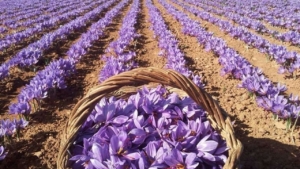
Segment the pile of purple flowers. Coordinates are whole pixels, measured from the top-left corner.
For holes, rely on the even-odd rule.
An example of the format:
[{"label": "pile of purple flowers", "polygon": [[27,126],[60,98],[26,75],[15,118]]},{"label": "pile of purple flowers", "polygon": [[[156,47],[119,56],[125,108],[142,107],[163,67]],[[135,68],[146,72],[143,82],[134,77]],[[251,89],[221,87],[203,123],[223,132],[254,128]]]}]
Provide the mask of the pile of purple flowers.
[{"label": "pile of purple flowers", "polygon": [[126,100],[113,97],[101,99],[81,128],[76,140],[70,150],[71,155],[70,162],[73,168],[141,168],[222,168],[227,159],[228,153],[226,143],[217,132],[212,129],[203,109],[199,106],[189,97],[180,98],[177,94],[168,92],[165,88],[159,86],[154,89],[143,88]]}]

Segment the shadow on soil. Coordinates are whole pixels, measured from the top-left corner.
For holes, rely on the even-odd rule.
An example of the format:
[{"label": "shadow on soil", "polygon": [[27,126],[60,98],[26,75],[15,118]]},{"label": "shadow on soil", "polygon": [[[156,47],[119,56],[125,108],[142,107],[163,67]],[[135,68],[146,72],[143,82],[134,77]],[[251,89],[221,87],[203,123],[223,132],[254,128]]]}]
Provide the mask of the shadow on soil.
[{"label": "shadow on soil", "polygon": [[300,167],[300,160],[299,162],[300,154],[300,148],[296,146],[290,145],[285,144],[281,142],[267,138],[254,138],[248,136],[249,132],[248,129],[250,129],[248,126],[237,120],[236,123],[235,132],[238,139],[243,143],[244,149],[240,159],[240,165],[242,169],[295,169]]},{"label": "shadow on soil", "polygon": [[[41,169],[50,168],[45,164],[41,164],[40,162],[43,155],[41,151],[44,147],[44,143],[46,142],[50,135],[54,137],[58,136],[57,135],[57,132],[48,132],[40,131],[42,132],[38,132],[32,136],[31,136],[30,140],[22,140],[18,142],[16,142],[11,145],[11,150],[13,146],[14,151],[11,151],[5,159],[5,160],[1,161],[0,166],[1,169],[20,169],[31,168],[33,165],[35,169]],[[23,146],[25,145],[33,145],[31,146]],[[38,154],[40,152],[40,157]]]},{"label": "shadow on soil", "polygon": [[7,112],[9,104],[11,101],[11,99],[16,98],[16,96],[20,93],[16,90],[19,88],[26,85],[26,83],[34,76],[30,75],[29,75],[24,78],[16,77],[10,77],[10,79],[9,80],[0,82],[0,90],[1,88],[0,95],[0,114],[2,115],[6,112]]}]

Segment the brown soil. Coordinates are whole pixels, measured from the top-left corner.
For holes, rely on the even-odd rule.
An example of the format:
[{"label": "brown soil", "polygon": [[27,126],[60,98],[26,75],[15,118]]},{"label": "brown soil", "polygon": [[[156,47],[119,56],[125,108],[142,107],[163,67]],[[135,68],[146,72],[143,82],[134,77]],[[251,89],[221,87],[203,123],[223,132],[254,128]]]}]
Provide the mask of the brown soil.
[{"label": "brown soil", "polygon": [[[272,115],[265,112],[257,106],[254,99],[249,96],[246,90],[236,88],[240,81],[230,78],[224,78],[220,76],[220,71],[221,67],[218,63],[218,58],[211,52],[207,52],[198,43],[196,38],[184,35],[181,31],[181,25],[159,4],[157,0],[154,0],[154,5],[159,9],[169,28],[178,40],[180,49],[184,53],[189,67],[195,74],[202,75],[206,86],[205,90],[210,93],[213,97],[232,118],[235,122],[234,126],[237,136],[242,142],[244,146],[244,151],[240,160],[241,167],[247,169],[292,169],[299,168],[300,164],[299,160],[300,154],[300,128],[298,124],[293,133],[286,131],[284,122],[273,120]],[[56,160],[60,142],[60,134],[63,129],[71,111],[75,105],[90,89],[99,84],[98,77],[100,71],[105,63],[99,57],[104,54],[109,43],[116,39],[124,17],[127,13],[131,5],[127,5],[105,30],[105,36],[96,41],[77,66],[77,73],[68,80],[68,88],[64,90],[58,90],[56,95],[43,101],[41,110],[30,115],[30,125],[23,130],[19,141],[15,140],[16,141],[6,148],[9,149],[9,153],[5,160],[0,161],[0,168],[7,169],[35,169],[56,168]],[[137,51],[136,61],[140,67],[147,67],[152,66],[163,68],[166,62],[163,57],[158,56],[159,51],[157,39],[154,38],[154,34],[150,27],[148,10],[145,4],[145,0],[140,0],[142,3],[141,10],[138,16],[138,23],[136,26],[137,31],[141,36],[130,45],[130,49]],[[273,62],[264,61],[257,50],[253,49],[246,50],[243,42],[236,40],[225,34],[213,25],[199,19],[185,11],[194,20],[201,21],[201,25],[207,28],[209,31],[214,32],[215,36],[225,39],[229,46],[236,50],[254,65],[261,68],[268,77],[274,82],[278,82],[285,83],[289,88],[288,92],[299,93],[300,89],[296,84],[299,80],[294,81],[289,79],[284,79],[282,75],[278,75]],[[7,105],[14,101],[21,88],[36,74],[31,74],[19,74],[19,79],[15,79],[12,85],[8,83],[3,86],[5,90],[13,88],[3,93],[1,86],[0,94],[1,104],[5,105],[0,108],[0,119],[15,117],[7,114]],[[61,48],[51,49],[48,54],[53,58],[62,54],[67,50],[69,46],[77,41],[79,35],[77,35],[63,44]],[[181,6],[175,5],[180,10],[182,10]]]},{"label": "brown soil", "polygon": [[[300,83],[300,79],[298,77],[295,81],[293,78],[288,78],[284,75],[277,73],[278,71],[279,65],[274,61],[269,61],[266,56],[267,55],[260,52],[255,48],[249,48],[246,43],[240,40],[233,38],[228,34],[224,32],[217,26],[204,20],[199,17],[195,16],[188,12],[186,12],[192,19],[200,22],[202,27],[206,28],[207,30],[208,31],[214,33],[214,36],[217,37],[221,38],[225,40],[228,46],[234,49],[242,56],[246,59],[254,66],[258,67],[262,70],[266,77],[267,77],[273,82],[282,84],[286,85],[288,89],[286,92],[288,95],[291,93],[298,95],[300,95],[300,87],[298,84]],[[181,10],[184,8],[180,8]],[[275,40],[273,39],[273,41],[277,41]]]},{"label": "brown soil", "polygon": [[[206,89],[220,104],[223,109],[230,114],[235,122],[235,130],[238,137],[244,145],[244,151],[241,158],[241,167],[246,169],[287,168],[297,168],[300,164],[298,160],[300,156],[299,145],[300,147],[300,130],[298,126],[293,134],[295,140],[295,144],[291,139],[291,133],[285,131],[285,126],[282,121],[276,122],[273,118],[271,114],[268,114],[258,107],[253,99],[248,95],[247,91],[236,87],[240,82],[234,79],[225,79],[220,76],[220,71],[221,67],[218,63],[217,58],[211,52],[207,52],[200,47],[196,39],[196,38],[180,35],[180,41],[185,41],[189,44],[188,48],[192,50],[191,54],[185,49],[182,50],[195,62],[196,66],[204,76],[206,82]],[[159,8],[162,13],[164,18],[170,27],[180,29],[181,26],[171,15],[167,14],[165,9],[155,0],[155,5]],[[201,21],[209,30],[212,26],[205,22]],[[183,9],[177,5],[174,5],[180,10]],[[191,14],[192,20],[196,20]],[[213,31],[216,35],[217,31]],[[234,50],[238,47],[234,46]],[[173,31],[174,34],[177,31]],[[224,36],[221,37],[225,39]]]},{"label": "brown soil", "polygon": [[164,68],[166,63],[165,58],[158,56],[158,52],[159,54],[160,50],[158,47],[158,42],[154,37],[154,32],[150,29],[151,25],[150,20],[148,8],[146,8],[145,0],[141,0],[142,4],[141,5],[141,9],[138,15],[136,27],[137,33],[141,35],[140,36],[136,41],[136,49],[137,55],[136,59],[138,63],[139,67],[147,67],[154,66],[160,68]]},{"label": "brown soil", "polygon": [[[252,29],[248,29],[251,33],[261,37],[267,40],[272,44],[279,45],[286,47],[288,51],[294,51],[298,53],[300,52],[300,48],[291,44],[290,42],[285,42],[275,38],[272,35],[264,33],[258,32]],[[281,33],[285,33],[289,31],[289,30],[281,28],[274,29],[274,28],[269,25],[264,24],[264,26],[270,30],[277,31]],[[223,18],[221,19],[229,21],[229,19],[223,16],[221,17],[214,14],[211,14],[218,18]],[[241,26],[241,25],[232,21],[231,22],[232,24],[233,22],[235,26]],[[281,31],[278,31],[279,30]]]},{"label": "brown soil", "polygon": [[[0,51],[0,64],[1,64],[7,61],[12,57],[17,54],[20,50],[26,47],[30,44],[38,40],[44,35],[52,31],[53,31],[57,30],[60,26],[66,24],[75,19],[81,16],[82,16],[88,12],[89,12],[89,10],[85,10],[76,17],[74,16],[70,17],[67,21],[58,21],[57,26],[51,27],[53,28],[47,29],[47,28],[41,32],[39,32],[33,36],[29,37],[25,39],[21,42],[13,45],[2,51]],[[98,4],[99,5],[94,5],[93,8],[94,8],[100,5]]]},{"label": "brown soil", "polygon": [[[272,44],[280,45],[286,47],[288,51],[294,51],[298,53],[300,52],[300,48],[296,46],[295,46],[288,42],[284,42],[275,38],[269,34],[265,33],[257,32],[255,30],[251,29],[248,28],[248,31],[255,35],[259,36],[267,40]],[[224,16],[216,15],[218,14],[210,13],[216,18],[218,18],[225,21],[228,21],[235,26],[242,26],[238,23],[237,23],[230,19]],[[263,23],[265,27],[266,26],[269,30],[278,31],[276,30],[281,30],[277,32],[279,32],[284,33],[290,30],[280,28],[274,29],[271,25],[267,25]],[[200,10],[204,11],[203,8],[196,6],[186,2],[186,5],[189,5],[194,7]]]},{"label": "brown soil", "polygon": [[[31,79],[35,76],[36,72],[44,69],[51,61],[56,60],[66,55],[66,53],[70,47],[78,41],[82,33],[86,32],[90,28],[91,24],[97,21],[104,16],[108,9],[103,11],[95,18],[87,22],[85,27],[81,29],[74,32],[67,36],[67,40],[62,40],[54,42],[50,49],[44,51],[43,58],[36,64],[33,67],[21,69],[17,67],[12,68],[10,71],[10,76],[4,80],[0,81],[0,88],[5,89],[0,91],[0,109],[7,110],[10,103],[16,101],[16,96],[21,90],[24,85],[28,84]],[[11,96],[10,93],[15,93]]]},{"label": "brown soil", "polygon": [[[20,31],[22,31],[28,28],[28,27],[22,26],[18,26],[20,27],[16,28],[16,30],[14,29],[12,29],[8,27],[4,26],[4,27],[8,28],[9,32],[6,33],[6,34],[2,35],[0,35],[0,38],[5,37],[7,33],[8,34],[10,34],[17,30],[19,32]],[[56,9],[57,10],[51,12],[45,11],[43,11],[43,13],[41,15],[46,15],[53,16],[53,13],[56,13],[57,11],[62,9],[66,7],[67,6],[60,6],[60,7]],[[25,22],[31,20],[37,19],[40,15],[39,15],[35,16],[30,17],[32,18],[24,18],[17,21],[18,23]],[[34,23],[30,26],[29,27],[35,27],[35,25],[36,25],[46,20],[42,20],[42,21]],[[80,3],[78,2],[76,2],[71,5],[76,5]],[[65,12],[63,13],[61,13],[61,15],[65,13],[67,13]],[[75,7],[74,9],[76,9]]]},{"label": "brown soil", "polygon": [[[256,20],[260,22],[270,30],[279,32],[280,33],[284,33],[288,31],[290,30],[288,29],[282,28],[277,26],[273,26],[269,23],[268,22],[263,20],[259,20],[251,18],[251,19]],[[220,16],[220,18],[225,19],[229,19],[225,17],[223,17],[225,16]],[[210,6],[216,9],[220,9],[221,8],[217,8],[212,6]]]}]

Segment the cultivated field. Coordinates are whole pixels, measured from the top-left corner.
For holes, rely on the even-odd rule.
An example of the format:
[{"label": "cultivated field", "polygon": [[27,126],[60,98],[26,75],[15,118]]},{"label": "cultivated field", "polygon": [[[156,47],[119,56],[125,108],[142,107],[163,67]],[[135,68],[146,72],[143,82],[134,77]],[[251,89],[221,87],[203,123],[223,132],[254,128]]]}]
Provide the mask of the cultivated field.
[{"label": "cultivated field", "polygon": [[[78,0],[43,0],[17,1],[0,0],[0,139],[0,143],[5,149],[0,158],[6,156],[0,163],[0,169],[17,169],[56,168],[56,162],[60,144],[60,135],[75,104],[93,88],[111,76],[139,67],[152,67],[172,69],[190,78],[201,88],[208,92],[230,116],[233,123],[236,137],[243,143],[244,149],[239,164],[242,169],[293,169],[300,168],[300,130],[298,118],[300,114],[300,102],[298,98],[300,94],[300,2],[262,0],[249,1],[227,0]],[[12,121],[2,121],[8,118]]]}]

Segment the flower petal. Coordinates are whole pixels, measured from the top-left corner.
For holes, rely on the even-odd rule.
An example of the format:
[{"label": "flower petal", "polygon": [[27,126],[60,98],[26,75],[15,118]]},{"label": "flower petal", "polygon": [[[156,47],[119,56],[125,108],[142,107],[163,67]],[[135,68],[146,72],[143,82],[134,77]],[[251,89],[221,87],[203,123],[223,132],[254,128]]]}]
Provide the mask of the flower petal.
[{"label": "flower petal", "polygon": [[118,124],[123,124],[129,119],[128,116],[127,116],[122,115],[118,116],[113,119],[113,123]]},{"label": "flower petal", "polygon": [[202,143],[200,142],[198,143],[197,148],[201,151],[205,152],[209,152],[215,150],[217,148],[218,144],[216,141],[210,140],[208,141],[202,142]]},{"label": "flower petal", "polygon": [[130,160],[136,160],[140,158],[141,157],[140,153],[136,152],[132,153],[131,153],[124,155],[123,156]]}]

